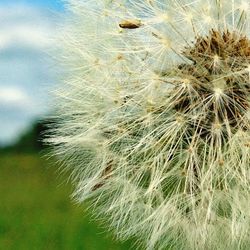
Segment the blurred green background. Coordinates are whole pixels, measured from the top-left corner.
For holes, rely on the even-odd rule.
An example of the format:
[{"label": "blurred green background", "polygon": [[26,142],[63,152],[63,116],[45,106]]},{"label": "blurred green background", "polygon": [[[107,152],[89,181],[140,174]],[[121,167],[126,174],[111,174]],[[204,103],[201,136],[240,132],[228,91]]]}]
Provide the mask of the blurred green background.
[{"label": "blurred green background", "polygon": [[73,187],[67,182],[67,178],[62,176],[58,172],[58,167],[54,159],[47,160],[45,156],[47,150],[39,140],[39,134],[41,134],[45,126],[41,123],[36,123],[32,128],[22,135],[20,139],[14,144],[10,146],[1,148],[0,153],[0,195],[1,199],[0,206],[0,249],[7,250],[25,250],[29,249],[64,250],[107,250],[132,249],[132,242],[119,243],[115,241],[113,235],[105,231],[104,227],[92,220],[91,216],[84,207],[76,204],[71,200],[70,195]]}]

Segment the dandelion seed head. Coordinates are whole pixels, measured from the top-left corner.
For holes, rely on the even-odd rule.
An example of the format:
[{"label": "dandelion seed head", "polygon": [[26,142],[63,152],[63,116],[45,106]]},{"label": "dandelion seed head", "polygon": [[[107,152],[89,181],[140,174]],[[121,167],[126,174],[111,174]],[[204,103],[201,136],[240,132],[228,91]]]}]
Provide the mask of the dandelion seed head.
[{"label": "dandelion seed head", "polygon": [[55,153],[67,167],[75,187],[74,198],[80,202],[88,200],[97,215],[107,218],[110,226],[121,240],[136,236],[145,249],[248,249],[250,245],[250,187],[250,81],[250,60],[249,3],[245,1],[207,0],[140,0],[136,1],[124,0],[113,1],[109,0],[67,0],[72,16],[60,41],[63,51],[63,61],[68,73],[62,87],[58,92],[57,111],[58,126],[51,130],[50,142],[55,145]]}]

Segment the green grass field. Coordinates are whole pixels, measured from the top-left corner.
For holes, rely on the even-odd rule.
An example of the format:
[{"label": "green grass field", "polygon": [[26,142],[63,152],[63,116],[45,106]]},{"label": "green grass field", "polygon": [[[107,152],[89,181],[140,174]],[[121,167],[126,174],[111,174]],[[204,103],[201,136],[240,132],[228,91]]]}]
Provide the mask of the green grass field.
[{"label": "green grass field", "polygon": [[83,208],[73,203],[70,199],[70,192],[73,190],[69,184],[65,184],[65,180],[56,173],[56,167],[39,156],[34,154],[19,155],[8,154],[0,155],[0,246],[0,250],[38,250],[42,249],[51,250],[113,250],[132,249],[132,243],[127,242],[122,244],[114,241],[111,235],[106,232],[103,227],[94,223],[86,213]]}]

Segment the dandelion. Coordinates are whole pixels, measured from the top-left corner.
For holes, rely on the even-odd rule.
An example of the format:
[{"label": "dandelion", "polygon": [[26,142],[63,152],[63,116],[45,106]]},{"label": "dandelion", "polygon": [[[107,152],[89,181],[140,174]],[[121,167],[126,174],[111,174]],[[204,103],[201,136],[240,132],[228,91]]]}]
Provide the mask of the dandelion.
[{"label": "dandelion", "polygon": [[57,113],[58,125],[51,133],[50,141],[54,145],[55,151],[66,167],[75,186],[74,196],[79,202],[88,201],[95,214],[107,219],[119,238],[124,239],[136,237],[144,249],[250,249],[250,69],[250,35],[249,2],[239,0],[102,0],[96,1],[67,0],[71,16],[60,42],[64,52],[63,62],[67,70],[63,86],[58,90]]}]

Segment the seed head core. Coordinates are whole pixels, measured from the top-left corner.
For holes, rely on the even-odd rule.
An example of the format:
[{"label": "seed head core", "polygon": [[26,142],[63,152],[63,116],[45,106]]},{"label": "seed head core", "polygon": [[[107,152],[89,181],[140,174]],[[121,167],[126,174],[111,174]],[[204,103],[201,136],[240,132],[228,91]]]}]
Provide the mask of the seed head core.
[{"label": "seed head core", "polygon": [[249,74],[245,70],[250,63],[250,40],[244,35],[233,32],[227,30],[223,32],[212,29],[206,37],[197,37],[195,42],[190,46],[186,47],[182,54],[192,62],[179,65],[178,70],[178,75],[182,78],[187,79],[191,77],[191,81],[193,92],[184,92],[175,105],[175,110],[181,113],[188,114],[194,112],[198,114],[207,114],[201,116],[195,126],[198,130],[202,130],[202,135],[208,135],[213,124],[219,122],[225,126],[229,124],[232,131],[236,131],[243,126],[242,120],[250,107],[248,103],[250,92]]}]

